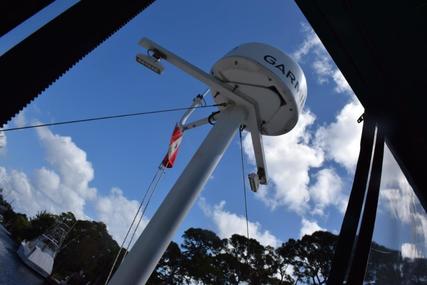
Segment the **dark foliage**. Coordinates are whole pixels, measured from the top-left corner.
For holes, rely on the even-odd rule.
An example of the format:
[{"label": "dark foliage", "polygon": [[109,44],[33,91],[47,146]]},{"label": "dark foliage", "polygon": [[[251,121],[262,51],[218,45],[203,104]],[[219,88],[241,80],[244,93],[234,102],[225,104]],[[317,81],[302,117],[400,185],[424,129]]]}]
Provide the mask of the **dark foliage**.
[{"label": "dark foliage", "polygon": [[[181,246],[172,241],[146,284],[156,285],[177,284],[225,284],[236,285],[241,283],[282,285],[299,284],[326,284],[337,236],[329,232],[319,231],[296,240],[290,239],[277,248],[261,245],[257,240],[236,234],[227,239],[220,239],[213,231],[197,228],[191,228],[184,232]],[[55,259],[53,277],[59,280],[67,280],[69,284],[104,284],[119,247],[109,234],[104,223],[92,221],[76,220],[72,213],[64,213],[57,215],[41,212],[31,219],[22,214],[14,212],[10,204],[5,201],[0,192],[0,208],[4,224],[17,242],[34,238],[48,229],[58,221],[74,225],[64,241],[61,251]],[[402,258],[400,251],[392,250],[373,242],[371,249],[368,268],[365,278],[367,284],[389,285],[400,284],[427,284],[427,260]],[[116,267],[120,264],[123,252]]]},{"label": "dark foliage", "polygon": [[[176,244],[172,242],[147,284],[238,284],[243,281],[252,284],[314,284],[319,285],[327,283],[327,279],[331,266],[337,236],[329,232],[321,231],[315,232],[311,235],[306,235],[299,240],[291,239],[275,249],[269,246],[264,246],[254,239],[248,239],[244,236],[235,234],[231,238],[222,240],[214,233],[204,229],[190,228],[184,233],[181,248]],[[427,259],[403,259],[399,251],[389,249],[373,242],[367,271],[365,279],[370,284],[388,285],[399,284],[425,284],[427,280]]]},{"label": "dark foliage", "polygon": [[264,246],[254,239],[248,239],[244,236],[235,234],[231,238],[221,240],[215,233],[204,229],[190,228],[183,234],[182,251],[175,243],[171,244],[149,280],[149,284],[188,284],[196,282],[203,284],[238,284],[243,281],[252,284],[294,284],[299,282],[306,284],[324,284],[327,279],[327,275],[330,269],[331,259],[333,255],[336,236],[327,232],[317,232],[309,236],[305,236],[300,240],[291,239],[276,249],[269,246]]},{"label": "dark foliage", "polygon": [[111,266],[119,248],[117,244],[108,233],[105,223],[99,222],[79,220],[75,225],[67,237],[61,250],[55,259],[54,268],[54,276],[58,279],[64,279],[68,276],[74,276],[78,280],[77,284],[83,280],[92,284],[104,284]]}]

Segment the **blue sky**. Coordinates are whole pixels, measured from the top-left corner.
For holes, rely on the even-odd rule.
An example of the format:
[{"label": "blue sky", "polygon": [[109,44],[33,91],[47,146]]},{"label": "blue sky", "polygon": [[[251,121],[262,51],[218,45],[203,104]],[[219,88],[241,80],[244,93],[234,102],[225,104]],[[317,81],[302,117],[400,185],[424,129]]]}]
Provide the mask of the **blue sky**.
[{"label": "blue sky", "polygon": [[[10,126],[152,110],[188,106],[194,96],[206,89],[204,85],[166,62],[166,71],[160,76],[135,63],[135,55],[143,50],[137,43],[142,37],[148,37],[206,71],[222,56],[237,45],[248,42],[263,42],[281,49],[299,62],[307,77],[308,95],[304,112],[296,128],[285,136],[264,138],[271,183],[257,194],[248,191],[250,234],[266,244],[278,245],[289,238],[298,238],[317,229],[339,232],[357,158],[361,126],[355,122],[363,110],[348,85],[295,3],[291,1],[182,1],[158,0],[147,9],[82,60],[51,86],[11,122]],[[78,216],[104,221],[115,238],[120,242],[136,210],[138,202],[151,179],[167,148],[170,134],[181,113],[168,113],[152,116],[105,121],[7,133],[4,146],[0,151],[0,185],[7,190],[7,196],[17,209],[32,215],[43,209],[55,212],[71,210]],[[409,256],[426,255],[427,218],[388,151],[386,151],[380,203],[374,239],[388,246],[401,249]],[[232,233],[246,233],[240,164],[239,142],[237,135],[202,194],[176,234],[175,240],[179,241],[184,230],[190,227],[209,228],[225,238]],[[209,130],[208,126],[186,132],[175,167],[167,171],[147,211],[144,223],[148,221]],[[57,1],[0,40],[1,54],[72,3],[68,1]],[[245,139],[245,159],[247,172],[254,168],[250,143]],[[210,110],[197,110],[193,117],[199,118],[210,114]]]}]

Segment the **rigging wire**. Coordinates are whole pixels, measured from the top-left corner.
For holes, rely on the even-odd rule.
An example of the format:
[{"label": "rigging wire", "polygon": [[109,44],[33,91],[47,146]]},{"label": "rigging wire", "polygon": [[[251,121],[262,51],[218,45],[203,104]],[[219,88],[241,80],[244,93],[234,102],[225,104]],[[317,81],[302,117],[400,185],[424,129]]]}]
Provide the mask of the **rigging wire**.
[{"label": "rigging wire", "polygon": [[129,227],[125,236],[118,252],[112,265],[109,273],[106,280],[105,285],[106,285],[111,277],[112,273],[117,262],[119,258],[121,252],[124,248],[125,243],[140,211],[146,198],[149,191],[154,183],[156,179],[159,175],[159,173],[162,174],[162,170],[164,171],[161,164],[160,164],[157,171],[156,172],[152,179],[141,200],[137,211]]},{"label": "rigging wire", "polygon": [[246,225],[247,237],[249,241],[249,225],[248,218],[247,199],[247,194],[245,177],[244,158],[243,153],[242,134],[242,132],[244,128],[244,126],[240,126],[239,130],[240,150],[241,161],[242,177],[243,186],[244,202],[245,211]]},{"label": "rigging wire", "polygon": [[35,128],[69,124],[80,123],[86,122],[103,120],[120,118],[138,116],[157,114],[161,113],[174,112],[192,109],[208,108],[212,107],[225,106],[225,102],[221,104],[216,104],[187,107],[173,108],[157,110],[141,112],[115,115],[98,117],[87,118],[74,120],[65,121],[50,123],[33,125],[3,129],[0,129],[0,133],[2,132],[15,131],[19,130]]},{"label": "rigging wire", "polygon": [[141,216],[140,216],[138,221],[135,227],[131,237],[126,248],[124,255],[121,261],[122,264],[129,251],[130,245],[131,245],[138,228],[142,220],[148,206],[154,193],[157,188],[159,182],[165,173],[165,169],[162,165],[161,169],[162,171],[158,177],[157,180],[152,188],[151,192],[148,197],[147,201],[141,212]]}]

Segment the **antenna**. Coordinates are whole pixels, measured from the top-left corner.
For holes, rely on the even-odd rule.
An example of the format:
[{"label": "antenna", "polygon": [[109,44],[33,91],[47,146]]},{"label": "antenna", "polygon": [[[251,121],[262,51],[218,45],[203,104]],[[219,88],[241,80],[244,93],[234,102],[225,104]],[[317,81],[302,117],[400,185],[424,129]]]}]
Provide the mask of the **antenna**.
[{"label": "antenna", "polygon": [[143,38],[139,44],[148,50],[149,56],[140,57],[141,63],[157,73],[161,73],[158,60],[163,59],[174,65],[183,71],[206,84],[209,88],[214,101],[218,104],[220,113],[215,115],[215,124],[178,179],[138,239],[122,264],[111,279],[110,284],[145,284],[150,276],[184,217],[192,206],[217,165],[239,127],[244,124],[251,135],[257,168],[257,172],[249,175],[251,189],[256,192],[260,184],[268,184],[268,178],[262,139],[262,135],[275,136],[287,133],[295,126],[306,99],[307,89],[305,77],[301,68],[288,56],[278,49],[262,43],[249,43],[238,46],[215,63],[210,73],[205,72],[147,38]]}]

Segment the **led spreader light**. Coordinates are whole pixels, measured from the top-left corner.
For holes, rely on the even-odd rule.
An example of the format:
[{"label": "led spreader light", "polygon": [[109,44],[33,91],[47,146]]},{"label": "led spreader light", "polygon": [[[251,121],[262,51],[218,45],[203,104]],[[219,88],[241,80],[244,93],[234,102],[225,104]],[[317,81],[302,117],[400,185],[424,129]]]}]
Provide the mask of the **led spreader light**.
[{"label": "led spreader light", "polygon": [[163,72],[164,68],[159,61],[161,61],[160,60],[152,56],[141,54],[137,54],[136,59],[137,62],[143,65],[153,71],[159,74],[160,74]]}]

